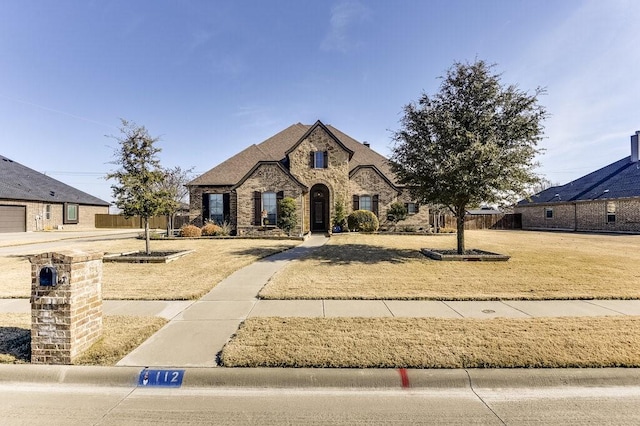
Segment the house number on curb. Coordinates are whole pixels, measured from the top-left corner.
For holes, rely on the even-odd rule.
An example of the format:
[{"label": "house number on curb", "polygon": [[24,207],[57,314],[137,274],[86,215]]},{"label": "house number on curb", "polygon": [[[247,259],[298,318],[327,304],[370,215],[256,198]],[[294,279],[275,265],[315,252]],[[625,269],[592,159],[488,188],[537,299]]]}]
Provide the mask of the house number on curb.
[{"label": "house number on curb", "polygon": [[185,370],[162,370],[148,369],[144,368],[140,373],[138,382],[138,386],[143,387],[181,387]]}]

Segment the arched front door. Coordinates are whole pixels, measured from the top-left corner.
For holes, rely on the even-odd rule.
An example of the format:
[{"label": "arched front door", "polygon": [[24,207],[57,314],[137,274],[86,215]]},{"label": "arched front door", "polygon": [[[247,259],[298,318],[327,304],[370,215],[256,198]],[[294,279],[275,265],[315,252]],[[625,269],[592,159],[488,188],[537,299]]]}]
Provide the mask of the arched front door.
[{"label": "arched front door", "polygon": [[310,207],[311,231],[327,231],[329,228],[329,190],[324,184],[316,184],[311,188]]}]

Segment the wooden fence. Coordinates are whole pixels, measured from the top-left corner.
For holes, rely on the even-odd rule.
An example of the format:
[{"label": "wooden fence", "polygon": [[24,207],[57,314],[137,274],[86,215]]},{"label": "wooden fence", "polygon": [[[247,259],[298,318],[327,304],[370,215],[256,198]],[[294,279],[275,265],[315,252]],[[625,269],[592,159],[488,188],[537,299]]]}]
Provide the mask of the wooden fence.
[{"label": "wooden fence", "polygon": [[[144,222],[142,218],[138,216],[127,218],[123,215],[97,214],[95,216],[95,224],[96,228],[140,229],[144,227]],[[167,216],[154,216],[149,219],[149,227],[155,229],[167,229]],[[183,225],[189,223],[189,216],[175,216],[173,226],[175,229],[179,228]]]},{"label": "wooden fence", "polygon": [[[495,214],[493,215],[469,215],[465,216],[465,230],[491,229],[502,230],[522,229],[522,221],[521,214]],[[447,215],[444,218],[444,227],[456,229],[457,227],[455,216]]]}]

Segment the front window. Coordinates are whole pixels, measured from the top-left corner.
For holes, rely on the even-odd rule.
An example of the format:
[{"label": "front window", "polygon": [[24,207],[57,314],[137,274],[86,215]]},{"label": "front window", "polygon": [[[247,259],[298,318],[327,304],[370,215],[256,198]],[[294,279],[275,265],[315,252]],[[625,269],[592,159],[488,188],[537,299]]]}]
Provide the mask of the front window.
[{"label": "front window", "polygon": [[209,220],[213,222],[218,224],[222,224],[224,220],[224,215],[223,194],[209,194]]},{"label": "front window", "polygon": [[51,205],[49,204],[48,203],[45,207],[45,215],[44,215],[46,220],[50,220],[51,218]]},{"label": "front window", "polygon": [[262,207],[263,225],[275,225],[277,218],[277,213],[276,192],[266,192],[262,194]]},{"label": "front window", "polygon": [[79,208],[78,204],[65,203],[64,208],[64,217],[63,224],[78,224],[78,216]]},{"label": "front window", "polygon": [[407,214],[412,215],[417,213],[418,211],[416,203],[407,203]]},{"label": "front window", "polygon": [[359,201],[359,209],[361,210],[365,210],[372,211],[371,196],[366,195],[364,196],[360,196]]}]

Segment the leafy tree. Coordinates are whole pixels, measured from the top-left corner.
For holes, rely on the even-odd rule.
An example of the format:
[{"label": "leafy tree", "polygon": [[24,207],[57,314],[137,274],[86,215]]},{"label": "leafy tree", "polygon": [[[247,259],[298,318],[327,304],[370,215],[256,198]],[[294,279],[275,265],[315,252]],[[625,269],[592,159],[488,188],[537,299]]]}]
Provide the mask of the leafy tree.
[{"label": "leafy tree", "polygon": [[161,150],[153,145],[160,139],[151,137],[144,126],[138,126],[134,123],[121,119],[121,136],[111,136],[118,141],[120,145],[114,152],[115,159],[112,164],[118,165],[119,169],[114,172],[107,174],[106,179],[115,179],[117,183],[111,186],[113,195],[116,200],[116,206],[121,209],[126,218],[137,215],[144,219],[145,235],[145,252],[150,255],[149,218],[160,213],[170,200],[171,194],[161,186],[165,175],[161,167],[157,155]]},{"label": "leafy tree", "polygon": [[164,178],[159,184],[159,189],[167,191],[169,196],[165,201],[159,212],[167,216],[167,237],[174,226],[174,218],[182,203],[184,203],[189,192],[186,184],[190,181],[190,177],[194,169],[193,167],[185,170],[178,166],[173,168],[164,170]]},{"label": "leafy tree", "polygon": [[394,133],[395,144],[392,150],[392,166],[400,181],[410,187],[411,194],[421,203],[435,203],[447,206],[457,219],[457,251],[464,254],[464,217],[468,205],[479,205],[483,203],[503,203],[520,198],[538,179],[533,170],[535,166],[534,157],[541,151],[536,148],[541,138],[546,109],[538,104],[538,97],[545,90],[538,88],[531,95],[513,85],[503,86],[499,75],[492,72],[493,67],[480,59],[473,63],[454,63],[443,79],[439,92],[432,96],[424,93],[417,103],[411,103],[405,106],[400,130]]},{"label": "leafy tree", "polygon": [[289,236],[291,232],[297,225],[296,200],[290,197],[284,197],[279,203],[279,211],[277,223],[278,227],[283,230],[284,230]]}]

